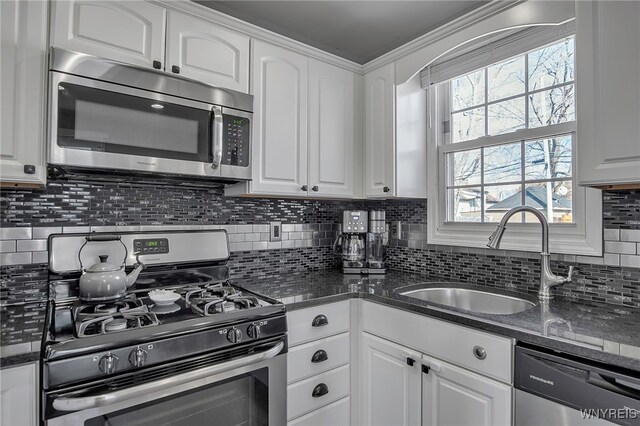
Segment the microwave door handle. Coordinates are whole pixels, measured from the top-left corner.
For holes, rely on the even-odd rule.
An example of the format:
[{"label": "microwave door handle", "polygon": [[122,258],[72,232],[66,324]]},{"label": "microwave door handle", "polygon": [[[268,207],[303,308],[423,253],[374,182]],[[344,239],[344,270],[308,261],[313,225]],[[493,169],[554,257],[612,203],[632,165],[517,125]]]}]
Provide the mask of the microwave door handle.
[{"label": "microwave door handle", "polygon": [[128,400],[135,397],[144,396],[150,393],[169,389],[173,387],[197,380],[271,359],[278,355],[284,349],[285,343],[281,341],[268,350],[222,363],[205,367],[177,375],[106,393],[81,397],[59,397],[52,401],[53,408],[60,411],[79,411],[109,405]]},{"label": "microwave door handle", "polygon": [[220,167],[222,159],[223,126],[223,120],[222,109],[218,106],[213,106],[212,111],[213,118],[212,121],[212,142],[213,160],[211,166],[213,169],[217,169]]}]

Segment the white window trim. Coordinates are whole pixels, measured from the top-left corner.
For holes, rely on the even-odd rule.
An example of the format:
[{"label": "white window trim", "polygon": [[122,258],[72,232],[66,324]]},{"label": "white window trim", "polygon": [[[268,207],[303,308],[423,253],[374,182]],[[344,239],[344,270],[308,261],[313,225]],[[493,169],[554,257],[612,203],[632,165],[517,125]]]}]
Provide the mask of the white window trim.
[{"label": "white window trim", "polygon": [[[438,104],[438,92],[443,89],[434,84],[426,91],[428,99],[428,121],[427,148],[428,162],[427,181],[428,209],[428,243],[433,244],[486,248],[487,238],[495,229],[497,224],[489,223],[454,223],[446,221],[446,183],[444,165],[439,148],[445,144],[442,127],[445,120],[442,109]],[[550,252],[555,253],[590,256],[602,256],[603,235],[602,224],[602,196],[600,190],[577,185],[575,161],[577,148],[573,152],[573,178],[574,184],[573,193],[574,201],[573,224],[550,224],[549,239]],[[540,224],[508,224],[500,249],[538,252],[541,251],[541,237]],[[579,146],[578,135],[574,142]],[[510,138],[518,138],[512,134]]]}]

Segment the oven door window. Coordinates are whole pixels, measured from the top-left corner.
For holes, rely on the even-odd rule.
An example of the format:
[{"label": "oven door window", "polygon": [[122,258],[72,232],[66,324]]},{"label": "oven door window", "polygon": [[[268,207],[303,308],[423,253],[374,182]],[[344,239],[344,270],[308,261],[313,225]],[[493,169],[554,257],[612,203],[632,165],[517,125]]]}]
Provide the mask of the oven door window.
[{"label": "oven door window", "polygon": [[112,413],[108,413],[85,421],[84,426],[130,426],[149,425],[158,426],[163,425],[182,426],[205,425],[230,425],[265,426],[269,425],[268,367],[250,373],[234,377],[211,385],[150,402],[145,404]]},{"label": "oven door window", "polygon": [[58,85],[58,113],[57,144],[64,148],[94,151],[203,162],[212,162],[212,157],[210,146],[211,111],[192,107],[64,82]]}]

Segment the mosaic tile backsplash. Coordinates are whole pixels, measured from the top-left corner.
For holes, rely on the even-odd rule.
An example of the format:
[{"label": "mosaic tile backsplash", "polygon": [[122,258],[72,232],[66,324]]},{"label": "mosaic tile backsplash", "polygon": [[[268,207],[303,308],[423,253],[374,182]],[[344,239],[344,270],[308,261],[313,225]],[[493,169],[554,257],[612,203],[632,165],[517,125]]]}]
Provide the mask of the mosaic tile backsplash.
[{"label": "mosaic tile backsplash", "polygon": [[[427,200],[301,200],[238,198],[225,198],[216,190],[127,184],[53,181],[43,190],[8,189],[1,192],[0,260],[2,265],[0,280],[0,305],[42,300],[46,295],[46,237],[53,232],[74,232],[165,229],[179,227],[200,228],[224,228],[229,232],[232,255],[230,262],[234,276],[242,277],[338,267],[331,246],[338,232],[343,209],[385,209],[387,222],[398,220],[403,222],[403,240],[390,240],[386,254],[389,268],[438,276],[450,279],[472,281],[478,284],[536,292],[536,279],[539,263],[536,253],[495,251],[468,248],[429,245],[426,240]],[[554,270],[562,272],[568,263],[578,266],[574,282],[556,291],[568,297],[612,304],[640,307],[640,191],[604,192],[605,256],[596,258],[569,256],[555,256]],[[283,242],[268,242],[268,224],[271,220],[283,223]]]}]

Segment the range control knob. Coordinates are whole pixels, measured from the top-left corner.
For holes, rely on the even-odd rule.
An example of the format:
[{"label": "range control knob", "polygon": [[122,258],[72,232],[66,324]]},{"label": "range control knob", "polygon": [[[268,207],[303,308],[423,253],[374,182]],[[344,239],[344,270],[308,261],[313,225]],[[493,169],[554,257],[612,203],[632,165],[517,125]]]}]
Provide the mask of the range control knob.
[{"label": "range control knob", "polygon": [[130,353],[128,358],[131,365],[137,368],[142,367],[146,364],[148,353],[143,349],[138,347]]},{"label": "range control knob", "polygon": [[242,339],[242,332],[241,330],[234,327],[227,332],[227,340],[232,343],[240,343]]},{"label": "range control knob", "polygon": [[261,328],[258,324],[252,324],[248,327],[247,331],[248,335],[252,338],[257,339],[261,337]]},{"label": "range control knob", "polygon": [[103,356],[99,361],[99,365],[98,366],[100,371],[105,374],[113,374],[116,370],[119,359],[116,355],[109,353]]}]

